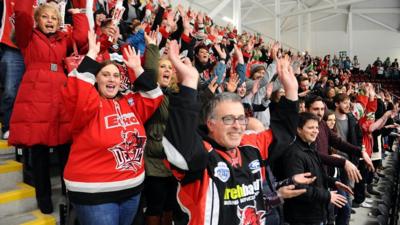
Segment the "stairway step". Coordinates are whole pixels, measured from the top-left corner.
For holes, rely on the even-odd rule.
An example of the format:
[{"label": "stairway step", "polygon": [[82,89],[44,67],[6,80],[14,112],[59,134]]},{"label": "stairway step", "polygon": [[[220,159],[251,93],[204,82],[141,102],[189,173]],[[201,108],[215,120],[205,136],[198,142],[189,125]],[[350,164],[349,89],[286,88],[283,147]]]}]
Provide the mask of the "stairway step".
[{"label": "stairway step", "polygon": [[14,157],[15,152],[15,148],[14,146],[10,146],[8,145],[8,141],[6,140],[1,140],[0,138],[0,157],[2,157],[4,155],[12,155]]},{"label": "stairway step", "polygon": [[56,220],[52,215],[48,215],[42,214],[39,210],[35,210],[27,213],[24,213],[7,217],[6,218],[2,218],[0,222],[0,225],[54,225],[56,224]]},{"label": "stairway step", "polygon": [[22,164],[13,160],[9,160],[3,161],[0,160],[0,192],[7,190],[9,190],[15,188],[18,183],[22,182],[23,177],[22,172],[23,168]]},{"label": "stairway step", "polygon": [[14,215],[31,211],[37,208],[35,196],[35,189],[29,185],[22,183],[18,183],[17,186],[18,189],[11,190],[0,193],[0,218],[11,215]]}]

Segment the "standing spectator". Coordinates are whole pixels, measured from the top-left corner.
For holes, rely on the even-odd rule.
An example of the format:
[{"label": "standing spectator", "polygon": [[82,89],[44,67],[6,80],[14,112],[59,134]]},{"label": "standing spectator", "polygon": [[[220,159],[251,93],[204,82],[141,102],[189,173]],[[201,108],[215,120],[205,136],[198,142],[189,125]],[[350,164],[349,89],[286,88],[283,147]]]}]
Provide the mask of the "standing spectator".
[{"label": "standing spectator", "polygon": [[345,60],[343,62],[343,69],[346,70],[350,70],[352,68],[352,64],[349,56],[346,56]]},{"label": "standing spectator", "polygon": [[11,39],[15,28],[13,22],[12,18],[14,15],[14,0],[5,0],[0,2],[3,6],[3,10],[2,15],[4,23],[1,25],[0,48],[0,58],[1,82],[3,85],[4,90],[1,99],[0,109],[3,114],[1,123],[2,139],[7,140],[9,136],[9,124],[12,111],[18,88],[25,70],[24,60],[19,49],[18,48]]},{"label": "standing spectator", "polygon": [[357,75],[359,74],[360,66],[360,64],[357,56],[356,54],[353,58],[353,63],[352,61],[353,67],[352,74],[356,74]]},{"label": "standing spectator", "polygon": [[[362,138],[361,133],[361,129],[358,125],[357,121],[358,122],[350,112],[350,98],[346,94],[342,93],[337,95],[334,99],[336,120],[336,128],[338,136],[344,140],[356,146],[361,146]],[[351,198],[347,193],[338,191],[344,196],[345,196],[348,202],[345,206],[339,209],[337,214],[336,221],[336,225],[346,225],[349,223],[351,214]],[[340,168],[339,173],[339,178],[341,182],[347,185],[350,185],[350,181],[344,170]],[[358,162],[358,158],[352,157],[352,158],[346,153],[338,150],[338,154],[342,157],[354,162]],[[365,174],[364,171],[360,171],[362,175]],[[362,168],[366,168],[363,165]],[[363,161],[359,163],[364,163]]]},{"label": "standing spectator", "polygon": [[162,144],[162,140],[168,119],[169,96],[178,92],[178,87],[176,81],[176,76],[171,63],[168,59],[164,58],[159,60],[158,65],[158,82],[164,94],[164,98],[161,104],[149,120],[145,124],[146,133],[148,138],[144,152],[144,156],[146,172],[144,194],[146,201],[146,225],[172,225],[173,218],[175,220],[179,212],[179,206],[176,200],[177,182],[170,171],[163,162],[166,157],[164,151],[164,147]]},{"label": "standing spectator", "polygon": [[292,225],[298,224],[319,225],[324,223],[327,218],[327,207],[329,202],[340,208],[346,204],[346,198],[335,191],[329,191],[328,187],[335,188],[352,193],[351,189],[347,186],[327,176],[317,152],[315,142],[318,135],[318,130],[319,118],[315,115],[308,112],[300,113],[296,141],[292,144],[285,155],[285,159],[289,162],[284,165],[284,172],[285,176],[292,176],[298,173],[310,172],[317,177],[316,182],[306,187],[307,191],[304,195],[286,200],[284,208],[285,221]]},{"label": "standing spectator", "polygon": [[378,58],[374,61],[373,66],[378,67],[378,66],[382,66],[382,60],[381,62],[380,57],[376,57]]},{"label": "standing spectator", "polygon": [[[136,89],[136,93],[130,92],[123,94],[119,91],[121,83],[121,75],[117,65],[109,60],[100,64],[95,61],[100,49],[100,43],[96,43],[96,36],[93,31],[89,32],[89,51],[77,69],[72,71],[69,75],[66,87],[63,91],[64,103],[68,111],[72,115],[71,128],[73,142],[68,162],[65,169],[65,181],[68,191],[68,196],[76,211],[79,222],[86,225],[131,225],[138,208],[145,175],[144,158],[144,150],[147,137],[145,131],[144,124],[151,116],[160,104],[162,100],[162,92],[155,82],[155,75],[154,71],[141,66],[140,56],[130,47],[124,50],[124,62],[130,70],[129,76]],[[155,36],[147,37],[149,45],[146,54],[148,60],[157,62],[158,48],[155,44]]]},{"label": "standing spectator", "polygon": [[396,57],[393,63],[392,62],[392,67],[393,67],[398,70],[399,69],[399,65],[398,60]]},{"label": "standing spectator", "polygon": [[[253,222],[264,225],[266,208],[271,205],[270,198],[263,199],[261,185],[265,179],[261,173],[264,168],[263,163],[268,157],[268,148],[272,140],[271,129],[255,134],[244,135],[245,126],[248,122],[239,96],[231,93],[221,93],[210,100],[205,111],[206,133],[196,132],[199,116],[199,103],[196,99],[199,74],[187,58],[184,63],[179,58],[179,48],[176,41],[170,42],[169,56],[175,67],[181,84],[179,94],[170,99],[170,115],[163,144],[170,147],[165,148],[168,161],[174,169],[174,174],[180,181],[180,187],[177,195],[180,202],[190,215],[188,224],[193,225],[208,223],[221,225],[225,224],[236,225]],[[278,123],[284,123],[290,131],[287,130],[277,135],[287,135],[286,131],[292,134],[293,122],[297,116],[297,84],[293,74],[290,70],[288,57],[282,63],[278,62],[281,81],[286,90],[286,98],[281,100],[278,107],[285,116]],[[290,198],[302,193],[291,190],[294,186],[289,186],[287,191],[292,193]],[[239,195],[238,192],[244,187],[254,190]],[[281,202],[275,198],[275,204]],[[249,219],[249,212],[253,215]]]},{"label": "standing spectator", "polygon": [[387,57],[384,62],[383,65],[385,71],[390,67],[391,63],[390,57]]},{"label": "standing spectator", "polygon": [[321,157],[322,161],[325,165],[332,166],[345,169],[347,174],[351,180],[358,182],[361,178],[361,176],[358,170],[353,163],[348,160],[333,157],[329,157],[329,146],[355,156],[363,158],[367,164],[369,168],[373,169],[373,165],[369,156],[366,152],[361,151],[361,148],[344,141],[329,129],[326,124],[322,119],[325,111],[325,106],[321,97],[317,96],[310,96],[306,101],[306,111],[312,113],[318,117],[320,122],[319,125],[319,131],[318,136],[316,142],[317,149]]},{"label": "standing spectator", "polygon": [[303,98],[309,94],[310,92],[310,83],[308,78],[302,76],[301,78],[300,76],[299,83],[299,88],[298,92],[299,97],[303,97]]},{"label": "standing spectator", "polygon": [[325,103],[328,109],[333,110],[335,109],[334,98],[336,94],[335,88],[329,87],[324,90],[326,90],[325,95],[324,103]]},{"label": "standing spectator", "polygon": [[[36,196],[40,210],[44,213],[51,213],[53,209],[51,198],[51,187],[49,169],[49,155],[50,147],[54,148],[60,158],[61,173],[68,155],[68,146],[64,145],[70,141],[69,126],[70,115],[66,113],[64,106],[61,102],[61,90],[67,79],[63,70],[63,60],[66,56],[68,51],[72,48],[70,40],[73,39],[68,34],[59,30],[61,18],[59,11],[53,4],[43,4],[37,7],[34,12],[34,18],[32,14],[35,0],[29,0],[21,4],[15,4],[15,20],[16,42],[24,58],[26,70],[23,79],[19,88],[10,122],[10,130],[9,145],[30,147]],[[80,17],[85,16],[84,14],[73,14],[74,20]],[[80,32],[79,28],[75,28],[74,34]]]}]

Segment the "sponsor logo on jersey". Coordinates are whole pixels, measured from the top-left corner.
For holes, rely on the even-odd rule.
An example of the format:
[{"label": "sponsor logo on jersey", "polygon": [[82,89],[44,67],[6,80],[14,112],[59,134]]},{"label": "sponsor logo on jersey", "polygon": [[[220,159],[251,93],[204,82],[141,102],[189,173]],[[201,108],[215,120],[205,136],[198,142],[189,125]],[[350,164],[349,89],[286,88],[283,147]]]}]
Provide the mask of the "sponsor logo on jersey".
[{"label": "sponsor logo on jersey", "polygon": [[[119,121],[118,114],[114,114],[112,115],[111,115],[104,117],[106,130],[107,129],[109,129],[118,127],[122,127],[121,123]],[[135,115],[134,113],[130,112],[131,113],[122,114],[121,119],[124,124],[126,127],[134,125],[139,124],[138,120]]]},{"label": "sponsor logo on jersey", "polygon": [[259,172],[260,168],[260,162],[259,160],[255,160],[251,162],[250,162],[248,166],[249,166],[249,169],[253,172],[251,173],[255,173]]},{"label": "sponsor logo on jersey", "polygon": [[239,184],[232,188],[226,188],[224,194],[224,200],[229,200],[244,199],[240,201],[243,202],[249,200],[254,200],[256,195],[258,195],[260,191],[260,184],[261,180],[259,179],[258,179],[253,182],[254,183],[248,184],[243,184],[239,185]]},{"label": "sponsor logo on jersey", "polygon": [[250,206],[246,206],[242,209],[239,207],[238,206],[237,215],[240,221],[239,225],[263,225],[265,224],[265,220],[264,216],[266,211],[260,210],[258,212],[255,206],[248,205]]},{"label": "sponsor logo on jersey", "polygon": [[214,168],[214,176],[218,178],[223,182],[227,182],[229,180],[230,176],[230,172],[228,167],[226,163],[224,162],[218,162],[218,164],[216,168]]},{"label": "sponsor logo on jersey", "polygon": [[122,140],[119,144],[107,149],[113,153],[116,163],[116,169],[120,171],[131,170],[136,172],[143,167],[143,150],[146,140],[146,136],[139,136],[139,133],[136,128],[134,131],[121,131],[121,136]]}]

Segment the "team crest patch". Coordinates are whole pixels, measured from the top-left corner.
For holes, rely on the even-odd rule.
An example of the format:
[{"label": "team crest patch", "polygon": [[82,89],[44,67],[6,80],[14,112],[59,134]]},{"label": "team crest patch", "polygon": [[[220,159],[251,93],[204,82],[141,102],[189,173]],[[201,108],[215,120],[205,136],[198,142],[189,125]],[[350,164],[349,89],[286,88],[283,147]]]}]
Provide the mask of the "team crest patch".
[{"label": "team crest patch", "polygon": [[134,99],[133,98],[129,98],[128,100],[128,104],[131,106],[135,105],[134,104]]},{"label": "team crest patch", "polygon": [[238,206],[237,215],[240,221],[240,224],[238,225],[260,225],[265,224],[265,220],[264,215],[265,217],[265,211],[262,210],[258,211],[257,210],[255,206],[246,206],[242,209],[239,207]]},{"label": "team crest patch", "polygon": [[253,172],[251,173],[255,173],[259,171],[260,169],[260,162],[259,160],[255,160],[251,162],[250,162],[248,166],[249,166],[249,169]]},{"label": "team crest patch", "polygon": [[227,182],[230,177],[230,172],[228,167],[226,163],[224,162],[219,162],[217,166],[214,170],[214,176],[218,178],[223,182]]},{"label": "team crest patch", "polygon": [[138,130],[136,129],[133,131],[121,131],[121,142],[107,149],[112,152],[114,156],[116,164],[116,170],[122,171],[131,170],[135,172],[139,171],[143,166],[143,152],[146,140],[146,136],[140,136]]}]

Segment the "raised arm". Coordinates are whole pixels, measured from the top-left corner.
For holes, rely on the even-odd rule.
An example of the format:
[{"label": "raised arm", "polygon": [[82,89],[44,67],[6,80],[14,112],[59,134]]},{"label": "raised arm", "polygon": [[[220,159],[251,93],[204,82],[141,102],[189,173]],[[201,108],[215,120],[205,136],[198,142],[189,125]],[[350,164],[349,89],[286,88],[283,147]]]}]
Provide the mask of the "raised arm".
[{"label": "raised arm", "polygon": [[169,43],[169,48],[168,52],[169,58],[177,71],[177,77],[181,85],[179,94],[170,96],[170,101],[169,118],[165,132],[165,136],[162,141],[167,159],[173,166],[185,171],[202,171],[207,165],[207,151],[204,149],[200,135],[196,132],[199,120],[200,105],[197,100],[197,84],[199,75],[196,69],[191,64],[187,58],[182,62],[179,57],[179,46],[175,40]]}]

